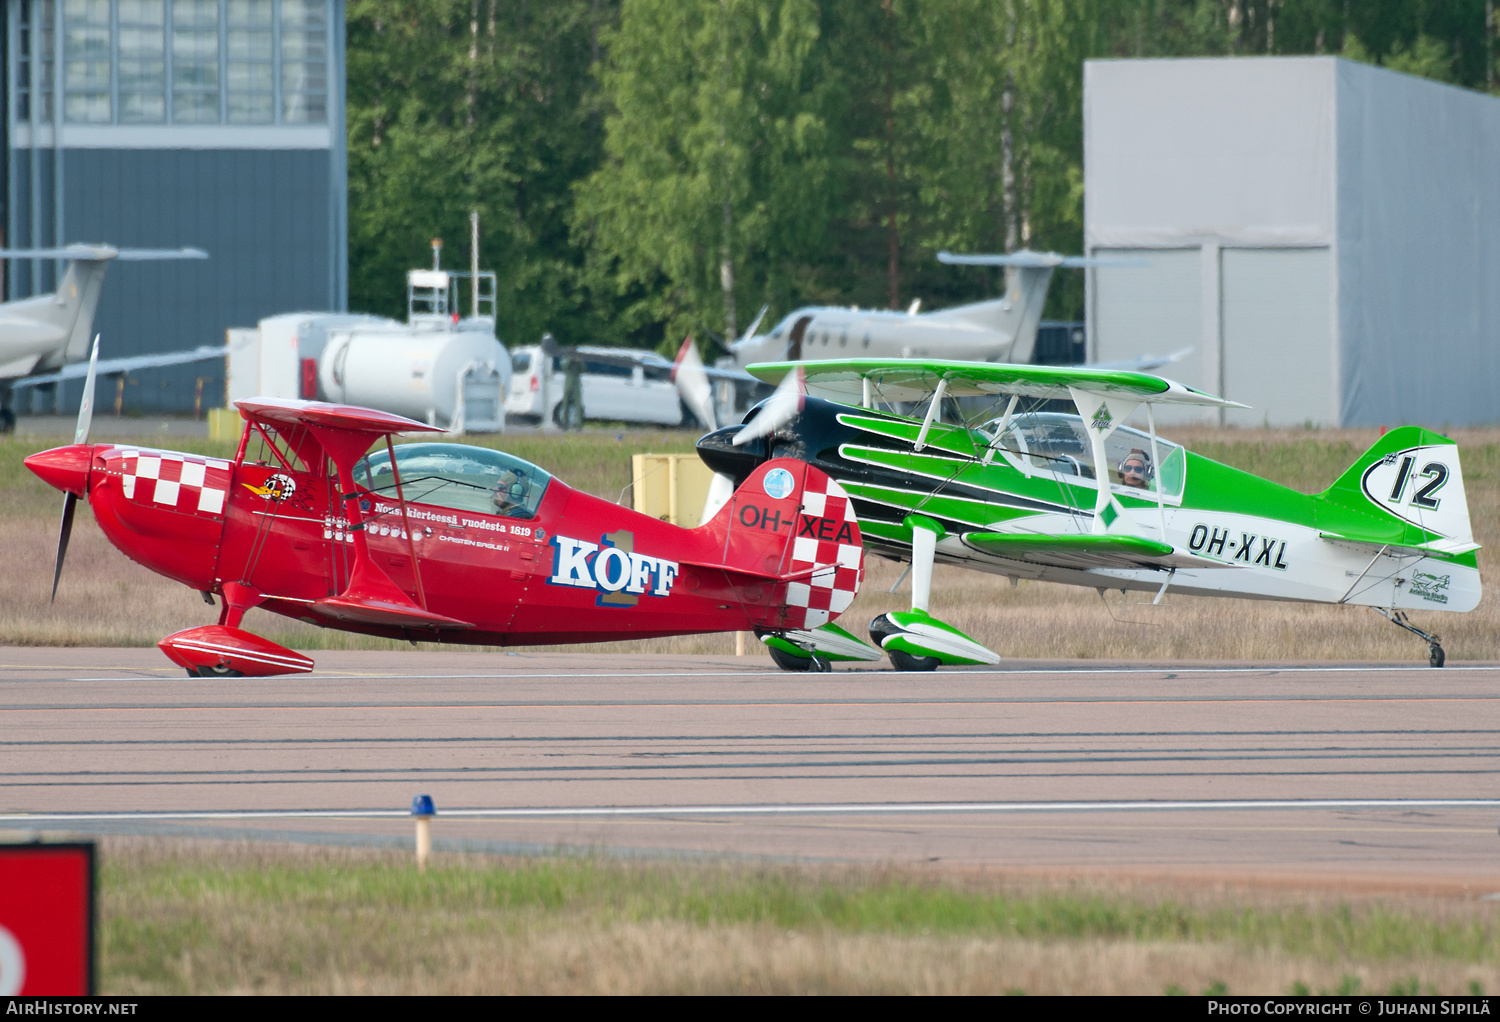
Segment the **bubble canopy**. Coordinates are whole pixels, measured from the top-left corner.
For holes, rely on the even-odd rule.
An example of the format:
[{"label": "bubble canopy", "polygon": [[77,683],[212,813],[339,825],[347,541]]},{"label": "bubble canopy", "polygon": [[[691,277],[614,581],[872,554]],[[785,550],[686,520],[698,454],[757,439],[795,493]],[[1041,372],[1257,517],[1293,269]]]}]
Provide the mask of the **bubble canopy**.
[{"label": "bubble canopy", "polygon": [[[537,466],[501,451],[459,444],[433,443],[410,443],[394,448],[404,497],[408,501],[470,512],[516,518],[533,518],[553,477]],[[387,450],[374,451],[355,466],[355,481],[372,491],[395,498],[395,477]]]}]

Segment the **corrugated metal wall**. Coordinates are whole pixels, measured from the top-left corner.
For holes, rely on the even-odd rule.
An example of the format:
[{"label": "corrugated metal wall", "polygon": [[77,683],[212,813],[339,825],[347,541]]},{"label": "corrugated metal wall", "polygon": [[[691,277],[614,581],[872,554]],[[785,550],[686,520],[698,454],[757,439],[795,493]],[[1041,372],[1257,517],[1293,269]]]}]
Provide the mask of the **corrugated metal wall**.
[{"label": "corrugated metal wall", "polygon": [[[280,312],[337,308],[329,228],[332,201],[328,150],[138,150],[66,149],[64,177],[67,241],[105,242],[117,246],[160,248],[197,247],[210,253],[207,261],[116,262],[109,265],[95,323],[105,358],[223,344],[226,328],[249,325]],[[132,409],[186,412],[192,408],[199,376],[205,379],[206,408],[219,404],[223,396],[223,369],[216,362],[141,371],[132,375],[124,400]],[[29,190],[28,161],[23,155],[13,163],[21,196]],[[76,406],[82,386],[74,382],[64,396],[65,407]],[[115,394],[106,388],[98,400],[101,408],[111,408]],[[43,165],[50,171],[50,151]]]}]

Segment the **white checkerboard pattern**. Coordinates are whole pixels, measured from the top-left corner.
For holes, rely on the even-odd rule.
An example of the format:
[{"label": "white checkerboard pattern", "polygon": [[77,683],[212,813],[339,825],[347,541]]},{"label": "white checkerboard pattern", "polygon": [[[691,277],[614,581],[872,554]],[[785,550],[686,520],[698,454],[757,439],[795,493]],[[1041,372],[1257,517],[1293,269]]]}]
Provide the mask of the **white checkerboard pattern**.
[{"label": "white checkerboard pattern", "polygon": [[223,460],[182,453],[117,447],[105,455],[107,471],[120,474],[123,495],[134,501],[210,517],[223,516],[232,474],[231,464]]},{"label": "white checkerboard pattern", "polygon": [[792,628],[815,628],[830,622],[848,607],[859,591],[863,575],[861,539],[851,500],[839,484],[818,470],[809,467],[802,497],[802,514],[847,523],[849,527],[844,540],[798,537],[794,539],[790,573],[815,569],[807,580],[788,583],[786,625]]}]

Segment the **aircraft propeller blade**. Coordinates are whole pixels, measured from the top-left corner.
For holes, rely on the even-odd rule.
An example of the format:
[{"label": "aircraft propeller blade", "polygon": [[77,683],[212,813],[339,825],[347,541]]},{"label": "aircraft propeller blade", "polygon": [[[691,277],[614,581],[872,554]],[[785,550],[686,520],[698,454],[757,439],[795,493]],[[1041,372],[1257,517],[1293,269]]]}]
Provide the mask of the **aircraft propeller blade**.
[{"label": "aircraft propeller blade", "polygon": [[[75,445],[87,443],[91,427],[100,337],[97,333],[94,340],[74,437]],[[70,538],[78,496],[71,492],[65,492],[57,550],[55,560],[51,599],[54,603]]]},{"label": "aircraft propeller blade", "polygon": [[51,595],[51,602],[55,602],[61,572],[70,538],[75,508],[78,499],[75,494],[68,492],[64,496],[64,502],[58,544],[55,561],[54,574]]},{"label": "aircraft propeller blade", "polygon": [[75,429],[74,444],[82,444],[87,442],[90,430],[93,410],[96,374],[98,359],[100,335],[96,334],[94,339],[80,407],[79,415]]},{"label": "aircraft propeller blade", "polygon": [[718,429],[712,398],[712,388],[703,363],[690,333],[685,339],[676,358],[672,372],[672,379],[682,400],[693,414],[711,431]]},{"label": "aircraft propeller blade", "polygon": [[731,443],[735,446],[740,446],[773,433],[791,420],[803,409],[807,392],[804,368],[799,364],[778,385],[772,395],[760,407],[759,411],[734,437]]}]

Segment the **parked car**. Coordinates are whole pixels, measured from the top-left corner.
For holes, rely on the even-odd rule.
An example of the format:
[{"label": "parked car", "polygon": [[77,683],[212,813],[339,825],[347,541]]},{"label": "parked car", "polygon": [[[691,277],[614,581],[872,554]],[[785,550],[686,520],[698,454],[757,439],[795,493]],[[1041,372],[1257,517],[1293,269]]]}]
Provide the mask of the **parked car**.
[{"label": "parked car", "polygon": [[[684,408],[671,378],[672,362],[649,350],[581,346],[573,350],[584,360],[581,376],[584,416],[588,419],[674,426],[693,421]],[[547,355],[540,345],[515,348],[511,353],[512,375],[505,406],[509,416],[540,422],[549,421],[561,425],[558,414],[564,391],[564,364],[568,353]]]}]

